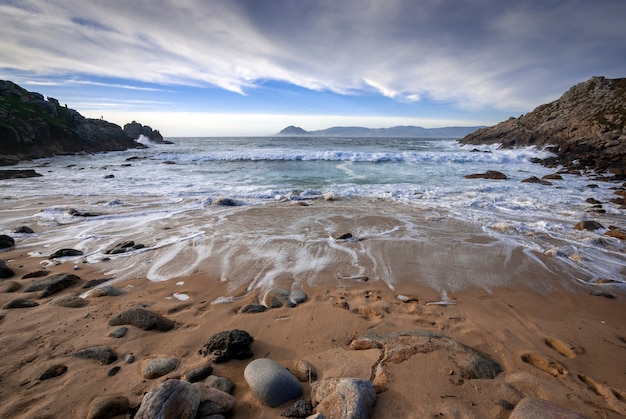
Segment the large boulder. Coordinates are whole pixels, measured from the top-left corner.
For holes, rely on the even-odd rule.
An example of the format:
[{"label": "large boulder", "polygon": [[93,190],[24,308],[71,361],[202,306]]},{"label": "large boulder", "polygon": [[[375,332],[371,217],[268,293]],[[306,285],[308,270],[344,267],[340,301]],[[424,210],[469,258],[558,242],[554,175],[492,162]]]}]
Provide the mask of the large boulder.
[{"label": "large boulder", "polygon": [[196,388],[188,382],[174,379],[170,379],[163,382],[155,387],[143,397],[140,407],[135,415],[135,419],[195,419],[200,403],[200,397]]},{"label": "large boulder", "polygon": [[302,388],[297,378],[288,370],[273,360],[265,358],[259,358],[249,363],[244,370],[244,377],[250,388],[257,398],[265,405],[272,407],[276,407],[289,401],[297,398],[302,395]]}]

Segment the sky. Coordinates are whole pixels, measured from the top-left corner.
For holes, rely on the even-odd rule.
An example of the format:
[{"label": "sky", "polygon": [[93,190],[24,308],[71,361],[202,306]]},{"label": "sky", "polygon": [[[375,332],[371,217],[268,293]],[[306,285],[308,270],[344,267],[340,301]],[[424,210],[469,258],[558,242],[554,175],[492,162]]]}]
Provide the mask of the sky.
[{"label": "sky", "polygon": [[120,125],[135,120],[160,131],[166,137],[190,136],[271,135],[292,124],[311,131],[335,126],[389,127],[402,124],[428,127],[490,125],[533,110],[537,106],[555,100],[570,87],[593,76],[626,77],[626,0],[607,0],[233,0],[0,0],[0,78],[55,98],[88,117],[102,118]]}]

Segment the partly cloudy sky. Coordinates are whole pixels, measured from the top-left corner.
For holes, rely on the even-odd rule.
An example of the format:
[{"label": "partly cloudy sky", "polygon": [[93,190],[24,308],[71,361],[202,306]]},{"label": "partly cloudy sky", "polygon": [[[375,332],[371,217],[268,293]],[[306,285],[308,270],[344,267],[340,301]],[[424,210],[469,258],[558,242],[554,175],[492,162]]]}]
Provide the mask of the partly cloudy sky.
[{"label": "partly cloudy sky", "polygon": [[432,127],[456,125],[490,125],[558,98],[566,89],[595,75],[626,78],[626,0],[368,0],[0,0],[0,77],[55,98],[87,116],[107,119],[121,125],[133,119],[159,129],[166,136],[269,135],[291,124],[310,130],[345,124],[374,127],[413,125]]}]

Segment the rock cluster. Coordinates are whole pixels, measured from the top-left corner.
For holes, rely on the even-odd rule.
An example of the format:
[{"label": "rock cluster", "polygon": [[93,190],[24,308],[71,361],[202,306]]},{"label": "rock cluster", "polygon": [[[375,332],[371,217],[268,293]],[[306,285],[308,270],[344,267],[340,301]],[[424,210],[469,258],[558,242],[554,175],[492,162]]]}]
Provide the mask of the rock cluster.
[{"label": "rock cluster", "polygon": [[618,79],[609,79],[602,77],[593,77],[588,81],[575,85],[562,95],[558,100],[539,106],[531,112],[516,118],[511,118],[496,125],[478,130],[459,141],[464,144],[500,144],[506,148],[527,146],[548,147],[559,157],[543,162],[549,164],[562,164],[568,167],[579,169],[588,167],[600,171],[611,171],[619,178],[626,179],[626,78]]},{"label": "rock cluster", "polygon": [[[50,97],[46,98],[39,93],[27,91],[11,81],[0,81],[0,138],[2,138],[2,150],[0,150],[0,166],[13,165],[24,159],[48,157],[58,154],[85,152],[118,151],[133,148],[145,148],[134,137],[117,125],[102,119],[86,118],[75,110],[61,105],[58,100]],[[5,173],[11,177],[37,176],[37,172],[27,173],[21,171],[17,173]],[[153,138],[162,138],[159,132],[148,127]]]}]

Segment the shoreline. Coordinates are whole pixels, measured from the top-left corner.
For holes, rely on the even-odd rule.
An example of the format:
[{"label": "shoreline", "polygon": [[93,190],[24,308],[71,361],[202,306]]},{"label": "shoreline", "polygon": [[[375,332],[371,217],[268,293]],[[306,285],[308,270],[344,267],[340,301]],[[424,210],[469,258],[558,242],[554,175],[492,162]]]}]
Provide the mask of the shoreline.
[{"label": "shoreline", "polygon": [[[238,328],[252,334],[254,358],[267,357],[290,369],[294,360],[306,360],[315,366],[319,380],[336,377],[357,377],[369,381],[382,349],[351,350],[350,343],[375,327],[398,331],[421,331],[443,335],[491,358],[504,370],[493,379],[464,379],[446,351],[416,353],[399,363],[388,363],[389,382],[385,391],[378,393],[373,417],[509,417],[513,407],[526,397],[539,397],[589,417],[619,417],[626,414],[626,373],[618,362],[626,354],[626,331],[623,321],[626,291],[620,284],[590,284],[571,280],[556,257],[540,256],[542,264],[522,250],[503,251],[501,244],[480,230],[431,213],[419,219],[420,240],[406,240],[406,232],[384,215],[392,212],[397,219],[397,204],[382,202],[375,213],[352,202],[317,204],[309,207],[283,206],[235,208],[235,212],[221,212],[219,220],[234,216],[213,256],[189,270],[201,242],[192,240],[159,254],[159,248],[106,262],[78,263],[74,258],[49,268],[47,277],[64,273],[79,275],[81,283],[46,298],[22,290],[37,279],[21,279],[23,275],[42,269],[39,262],[57,247],[51,237],[44,248],[39,240],[19,239],[17,247],[0,252],[16,276],[1,280],[0,306],[19,298],[39,303],[36,307],[0,310],[0,342],[3,364],[0,374],[0,417],[86,416],[98,396],[125,396],[133,409],[145,393],[167,378],[183,378],[186,372],[211,362],[198,353],[215,333]],[[244,380],[243,371],[249,360],[212,364],[215,374],[232,380],[236,404],[229,417],[276,418],[290,403],[273,408],[262,405]],[[140,264],[146,273],[163,258],[173,253],[171,269],[182,274],[156,283],[139,274],[109,284],[125,294],[97,296],[81,288],[89,280],[108,277],[123,264]],[[107,322],[120,311],[139,305],[177,323],[173,331],[145,331],[133,326],[119,339],[107,336],[114,328]],[[308,300],[294,307],[273,308],[261,313],[240,313],[244,305],[262,303],[264,293],[278,287],[303,290]],[[112,348],[120,357],[109,366],[72,356],[77,350],[102,345]],[[151,380],[142,376],[143,363],[155,357],[174,357],[178,365],[172,372]],[[287,229],[271,254],[289,255],[263,266],[272,240],[257,240],[261,231],[272,233],[273,222]],[[163,229],[181,228],[187,231],[206,221],[189,212],[181,219],[164,224]],[[47,304],[58,297],[85,295],[86,306],[73,308]],[[453,279],[462,273],[467,280],[460,287],[435,287],[429,278]],[[59,364],[68,367],[64,374],[41,382],[38,378],[47,368]],[[303,214],[316,215],[334,224],[298,223]],[[227,270],[216,261],[223,255],[230,255],[234,268]],[[338,241],[327,238],[328,233],[335,237],[349,232],[358,240]],[[17,292],[5,292],[10,281],[20,284]],[[132,352],[135,362],[126,364],[121,358]],[[106,376],[111,367],[121,367],[115,376]],[[274,277],[272,281],[255,280],[257,275]],[[473,282],[473,278],[492,278],[491,282]],[[308,383],[302,383],[305,398],[309,396]],[[322,257],[324,249],[332,252],[333,258]],[[30,256],[34,250],[42,253],[41,257]],[[505,276],[508,281],[493,280]]]}]

